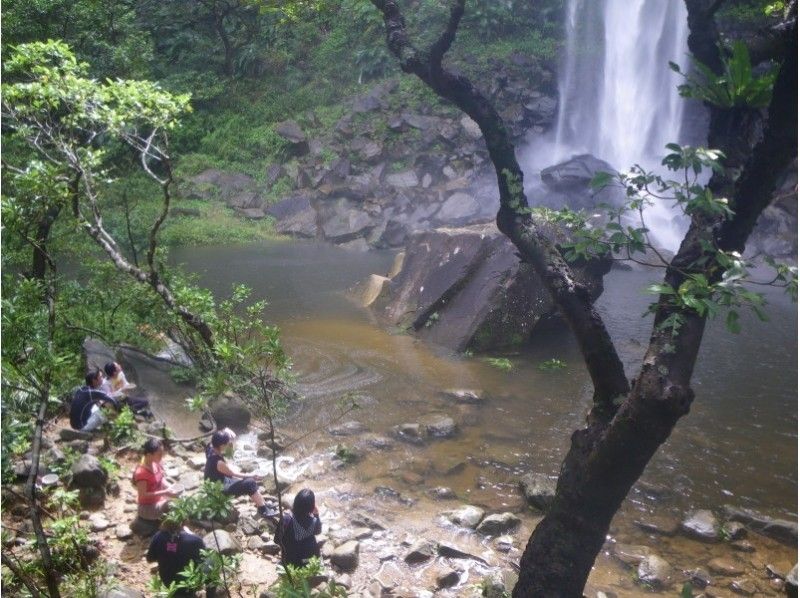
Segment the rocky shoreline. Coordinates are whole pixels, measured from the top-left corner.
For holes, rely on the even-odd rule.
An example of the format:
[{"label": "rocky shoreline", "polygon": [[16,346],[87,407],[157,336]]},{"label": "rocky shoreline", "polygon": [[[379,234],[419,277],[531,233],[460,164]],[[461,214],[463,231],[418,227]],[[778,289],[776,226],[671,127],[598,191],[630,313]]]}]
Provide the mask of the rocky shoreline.
[{"label": "rocky shoreline", "polygon": [[[479,497],[459,497],[447,487],[425,487],[424,479],[410,470],[401,473],[417,491],[405,494],[389,486],[370,487],[360,482],[350,465],[358,459],[376,458],[431,443],[446,443],[457,437],[458,427],[450,417],[400,423],[385,436],[373,433],[357,420],[338,423],[328,428],[332,450],[310,454],[282,450],[281,484],[285,504],[302,487],[311,487],[318,496],[324,532],[319,538],[327,572],[325,576],[357,596],[472,596],[484,589],[485,595],[498,596],[513,586],[515,566],[527,539],[551,500],[555,481],[548,475],[530,474],[520,477],[517,503],[487,504]],[[719,512],[703,509],[678,515],[669,508],[670,489],[639,484],[616,519],[586,587],[587,597],[675,595],[686,581],[692,583],[694,597],[783,596],[786,584],[796,584],[797,522],[773,519],[746,509],[727,507]],[[145,596],[153,568],[143,560],[148,541],[139,534],[148,530],[130,526],[135,517],[134,490],[128,479],[138,455],[133,448],[119,448],[113,456],[121,467],[116,479],[111,480],[96,456],[109,453],[105,442],[65,428],[63,419],[47,429],[43,469],[63,458],[66,447],[81,455],[72,466],[71,485],[81,491],[82,519],[89,530],[98,556],[107,560],[126,589],[103,594],[114,598]],[[277,576],[278,550],[269,524],[257,517],[247,498],[235,500],[238,515],[216,533],[226,552],[242,555],[241,582],[266,597]],[[173,444],[163,462],[168,477],[192,492],[202,483],[202,440],[185,445]],[[255,470],[268,466],[270,449],[257,433],[240,436],[236,451],[242,469]],[[6,496],[4,522],[14,529],[27,530],[27,513]],[[484,400],[479,392],[463,389],[450,391],[453,400],[469,404]],[[164,434],[164,423],[139,423],[142,432]],[[12,532],[5,541],[25,545],[26,535]]]}]

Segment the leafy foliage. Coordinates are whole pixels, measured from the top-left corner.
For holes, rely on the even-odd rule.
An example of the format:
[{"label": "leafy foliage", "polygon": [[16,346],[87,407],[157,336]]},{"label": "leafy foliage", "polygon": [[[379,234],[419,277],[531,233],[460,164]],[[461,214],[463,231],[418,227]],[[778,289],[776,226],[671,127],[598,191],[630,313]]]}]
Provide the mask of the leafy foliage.
[{"label": "leafy foliage", "polygon": [[272,588],[277,598],[305,598],[309,597],[322,598],[344,598],[348,595],[346,589],[330,580],[328,584],[316,587],[312,590],[309,583],[312,578],[319,576],[322,571],[322,561],[317,557],[311,557],[305,566],[299,567],[289,564],[284,567],[279,567],[279,579],[277,585]]},{"label": "leafy foliage", "polygon": [[491,366],[499,370],[504,372],[508,372],[512,370],[514,366],[512,362],[507,358],[498,358],[488,357],[483,360]]},{"label": "leafy foliage", "polygon": [[773,65],[767,73],[761,76],[754,75],[748,49],[744,42],[738,40],[733,43],[731,56],[723,59],[724,72],[719,76],[701,62],[694,59],[694,68],[698,70],[698,75],[682,73],[678,65],[670,61],[670,68],[685,77],[687,83],[678,87],[682,96],[702,100],[723,108],[743,107],[760,108],[767,106],[771,98],[773,85],[777,76],[777,66]]}]

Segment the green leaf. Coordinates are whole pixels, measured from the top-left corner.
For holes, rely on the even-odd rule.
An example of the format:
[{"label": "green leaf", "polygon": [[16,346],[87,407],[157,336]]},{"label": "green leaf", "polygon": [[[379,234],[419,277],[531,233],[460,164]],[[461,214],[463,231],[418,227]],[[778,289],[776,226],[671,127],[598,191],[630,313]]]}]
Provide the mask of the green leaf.
[{"label": "green leaf", "polygon": [[599,190],[604,188],[610,185],[614,180],[615,175],[606,171],[597,171],[591,179],[590,184],[592,190]]}]

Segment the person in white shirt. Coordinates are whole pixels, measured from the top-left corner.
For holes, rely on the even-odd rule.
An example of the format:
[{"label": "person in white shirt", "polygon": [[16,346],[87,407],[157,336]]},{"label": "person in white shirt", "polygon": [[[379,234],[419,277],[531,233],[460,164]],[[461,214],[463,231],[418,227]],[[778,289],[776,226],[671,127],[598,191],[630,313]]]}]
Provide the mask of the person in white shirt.
[{"label": "person in white shirt", "polygon": [[143,398],[132,398],[127,394],[137,386],[128,382],[124,372],[119,363],[115,362],[107,362],[104,367],[106,377],[100,389],[111,397],[118,400],[124,405],[128,405],[134,413],[150,417],[152,416],[148,399]]}]

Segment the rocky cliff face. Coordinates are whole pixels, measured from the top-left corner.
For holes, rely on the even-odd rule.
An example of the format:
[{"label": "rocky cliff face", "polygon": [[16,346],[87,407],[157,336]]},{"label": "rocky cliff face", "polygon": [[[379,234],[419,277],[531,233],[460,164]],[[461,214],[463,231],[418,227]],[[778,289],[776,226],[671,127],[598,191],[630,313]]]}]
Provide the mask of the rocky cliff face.
[{"label": "rocky cliff face", "polygon": [[[482,193],[476,182],[487,174],[494,177],[477,123],[445,104],[407,101],[396,79],[376,85],[368,93],[350,100],[348,110],[332,127],[316,126],[305,131],[294,120],[273,127],[296,159],[284,164],[268,164],[263,184],[248,176],[210,169],[184,182],[184,196],[221,200],[247,218],[273,217],[280,233],[364,249],[369,247],[402,248],[412,233],[445,225],[460,225],[491,220],[497,211],[496,193]],[[531,57],[515,55],[510,60],[496,63],[493,77],[486,82],[486,92],[494,97],[499,110],[517,140],[530,130],[542,132],[554,121],[557,108],[552,72],[539,67]],[[294,190],[270,206],[265,199],[275,183],[289,179]]]},{"label": "rocky cliff face", "polygon": [[[521,345],[530,341],[539,322],[557,315],[556,309],[547,291],[530,265],[520,262],[513,245],[492,223],[454,228],[439,228],[414,234],[407,245],[404,263],[399,273],[389,284],[389,289],[375,295],[374,309],[379,316],[391,325],[412,329],[421,338],[458,351],[469,350],[483,351]],[[602,276],[609,271],[610,261],[597,260],[589,263],[575,264],[575,276],[586,285],[595,300],[602,292]],[[556,242],[567,240],[565,233],[552,225],[540,223],[550,238]]]}]

